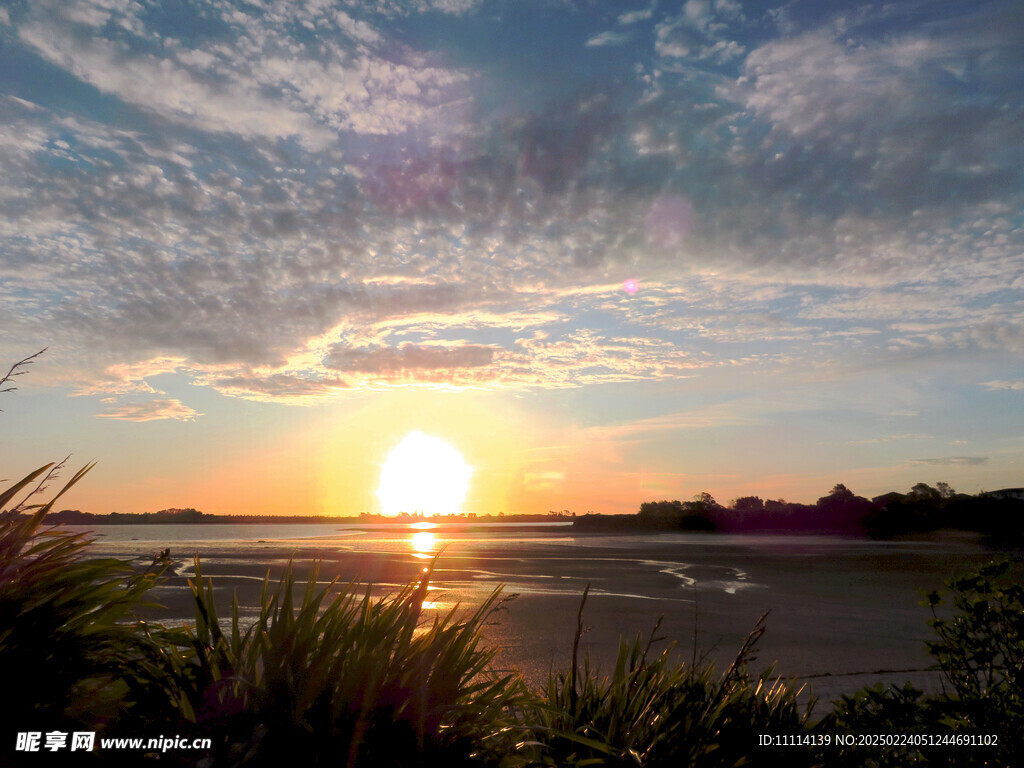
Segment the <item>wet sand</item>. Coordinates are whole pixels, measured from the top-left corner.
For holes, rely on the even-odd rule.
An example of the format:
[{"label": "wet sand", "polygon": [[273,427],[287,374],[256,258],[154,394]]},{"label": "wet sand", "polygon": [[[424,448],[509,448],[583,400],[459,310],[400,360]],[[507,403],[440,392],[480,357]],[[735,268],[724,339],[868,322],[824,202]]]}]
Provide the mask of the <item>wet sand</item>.
[{"label": "wet sand", "polygon": [[[520,669],[531,684],[540,684],[551,668],[568,669],[582,590],[590,583],[582,648],[606,669],[612,665],[620,636],[649,635],[659,615],[664,618],[658,635],[676,644],[681,657],[690,658],[695,646],[724,669],[764,611],[770,611],[754,669],[776,662],[777,673],[811,684],[815,696],[824,701],[879,681],[898,683],[909,680],[926,689],[939,685],[935,672],[879,674],[878,670],[918,670],[932,665],[926,649],[928,609],[919,605],[924,591],[940,587],[944,577],[991,557],[972,536],[947,534],[907,542],[879,542],[833,537],[722,536],[674,534],[625,536],[518,531],[510,535],[436,530],[414,548],[410,532],[249,542],[244,545],[205,540],[199,546],[204,575],[213,576],[220,612],[227,617],[232,594],[238,592],[243,619],[254,614],[265,573],[275,581],[291,558],[303,583],[314,560],[321,561],[320,580],[372,582],[376,595],[392,591],[416,577],[443,543],[434,576],[430,610],[445,610],[457,603],[472,608],[500,585],[510,599],[486,626],[487,639],[498,646],[497,667]],[[174,577],[156,593],[167,608],[151,617],[173,623],[192,616],[186,579],[193,574],[189,545],[171,551],[181,561]],[[102,549],[129,554],[140,545],[109,542]]]}]

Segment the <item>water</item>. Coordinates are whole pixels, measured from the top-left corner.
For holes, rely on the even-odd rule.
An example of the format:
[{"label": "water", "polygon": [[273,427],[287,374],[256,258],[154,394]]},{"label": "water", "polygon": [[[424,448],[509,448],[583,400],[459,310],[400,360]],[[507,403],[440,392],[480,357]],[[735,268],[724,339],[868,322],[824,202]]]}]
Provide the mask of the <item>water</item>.
[{"label": "water", "polygon": [[926,649],[928,609],[919,606],[923,591],[941,587],[944,578],[991,556],[973,535],[945,534],[902,541],[876,541],[844,537],[674,534],[607,535],[574,533],[568,523],[423,528],[346,525],[161,525],[96,527],[93,554],[145,558],[168,546],[178,563],[174,577],[157,592],[166,609],[156,617],[171,623],[192,618],[186,578],[193,575],[193,554],[200,554],[204,575],[212,575],[223,609],[237,593],[245,616],[253,615],[264,575],[278,576],[290,560],[303,575],[319,560],[319,580],[371,581],[380,595],[417,577],[439,552],[428,610],[476,605],[501,584],[511,599],[486,628],[487,638],[501,648],[498,665],[520,669],[532,683],[539,682],[551,668],[567,669],[582,591],[590,584],[582,647],[607,666],[614,656],[619,636],[647,635],[661,616],[660,634],[688,659],[696,651],[725,666],[763,613],[768,612],[767,627],[755,666],[774,664],[778,673],[810,683],[816,696],[825,700],[877,681],[914,683],[929,689],[938,685],[936,674],[922,671],[932,663]]}]

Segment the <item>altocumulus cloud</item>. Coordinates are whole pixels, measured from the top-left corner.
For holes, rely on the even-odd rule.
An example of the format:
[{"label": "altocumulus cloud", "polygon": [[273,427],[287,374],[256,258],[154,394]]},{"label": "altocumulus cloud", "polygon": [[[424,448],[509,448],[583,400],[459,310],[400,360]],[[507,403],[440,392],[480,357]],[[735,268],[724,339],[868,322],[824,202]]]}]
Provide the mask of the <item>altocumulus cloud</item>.
[{"label": "altocumulus cloud", "polygon": [[[47,343],[61,355],[60,381],[91,395],[157,392],[145,379],[171,371],[232,396],[306,403],[381,384],[551,388],[678,379],[722,369],[796,377],[845,359],[882,363],[904,353],[940,359],[951,352],[1022,349],[1024,112],[1018,83],[1020,13],[1000,3],[945,4],[938,16],[898,6],[801,18],[796,7],[756,19],[728,0],[614,9],[594,19],[540,9],[613,75],[599,88],[531,30],[496,21],[477,0],[414,0],[398,3],[195,3],[161,15],[136,4],[38,2],[13,8],[0,21],[3,50],[20,56],[0,98],[4,219],[0,220],[0,350],[9,357]],[[527,77],[513,63],[533,48],[557,78]],[[487,33],[508,43],[480,56],[479,35]],[[171,400],[123,412],[173,412]],[[1020,374],[993,370],[974,379],[1002,382]],[[417,13],[446,34],[418,34]],[[617,288],[627,278],[641,278],[632,298]]]}]

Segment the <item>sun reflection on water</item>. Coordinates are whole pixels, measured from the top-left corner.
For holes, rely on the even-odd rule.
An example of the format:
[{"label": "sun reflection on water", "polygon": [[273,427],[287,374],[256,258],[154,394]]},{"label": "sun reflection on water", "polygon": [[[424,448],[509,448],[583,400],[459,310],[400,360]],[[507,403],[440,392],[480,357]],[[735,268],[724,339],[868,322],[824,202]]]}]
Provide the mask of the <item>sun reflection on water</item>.
[{"label": "sun reflection on water", "polygon": [[421,559],[431,559],[435,553],[438,545],[438,540],[434,533],[427,531],[418,531],[411,536],[410,543],[414,553],[414,557]]}]

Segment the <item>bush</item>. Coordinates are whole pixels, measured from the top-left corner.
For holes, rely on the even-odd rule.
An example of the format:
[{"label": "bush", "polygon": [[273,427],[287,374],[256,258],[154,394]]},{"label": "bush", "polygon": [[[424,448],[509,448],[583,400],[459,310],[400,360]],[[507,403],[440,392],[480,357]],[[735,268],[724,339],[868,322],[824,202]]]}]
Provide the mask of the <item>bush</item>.
[{"label": "bush", "polygon": [[892,747],[858,747],[841,751],[826,748],[819,755],[829,766],[880,768],[912,766],[1024,766],[1024,588],[1013,575],[1010,561],[994,562],[947,581],[948,597],[937,591],[929,592],[926,601],[933,614],[929,623],[938,637],[928,644],[944,682],[942,693],[927,696],[909,684],[899,687],[878,685],[841,698],[819,726],[819,732],[852,734],[879,733],[915,735],[944,738],[997,736],[997,746],[969,746],[935,745]]},{"label": "bush", "polygon": [[958,732],[999,735],[999,748],[993,751],[1005,765],[1024,765],[1024,589],[1009,560],[1000,560],[946,582],[951,594],[949,600],[956,613],[950,618],[943,618],[939,613],[947,598],[937,592],[928,593],[927,600],[934,614],[930,624],[939,638],[928,646],[949,688],[941,700],[944,712],[942,722]]},{"label": "bush", "polygon": [[[901,687],[878,684],[864,689],[852,695],[843,695],[834,705],[833,710],[816,727],[816,732],[834,739],[836,735],[845,735],[857,738],[863,735],[878,734],[926,735],[945,732],[945,729],[936,729],[939,717],[921,691],[908,684]],[[929,764],[922,749],[917,746],[879,746],[858,744],[841,748],[831,744],[818,749],[822,763],[833,768],[912,768]]]}]

